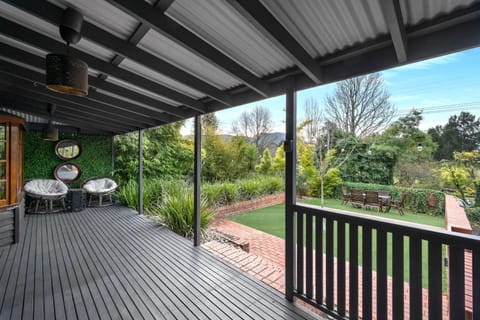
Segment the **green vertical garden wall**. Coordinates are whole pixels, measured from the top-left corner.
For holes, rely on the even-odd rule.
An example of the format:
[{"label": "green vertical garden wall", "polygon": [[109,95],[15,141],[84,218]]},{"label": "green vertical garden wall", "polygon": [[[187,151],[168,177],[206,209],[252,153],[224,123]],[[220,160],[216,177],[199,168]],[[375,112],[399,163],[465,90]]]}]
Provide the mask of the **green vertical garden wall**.
[{"label": "green vertical garden wall", "polygon": [[[89,178],[99,176],[111,176],[112,172],[112,154],[111,137],[103,136],[92,136],[73,134],[60,134],[60,139],[72,139],[80,142],[82,149],[81,155],[77,158],[70,161],[76,164],[80,167],[82,174],[79,180],[71,184],[71,188],[81,185],[81,182]],[[24,180],[39,178],[54,178],[53,172],[56,166],[60,163],[65,162],[57,157],[55,153],[55,148],[56,142],[41,140],[41,132],[26,131],[24,137]]]}]

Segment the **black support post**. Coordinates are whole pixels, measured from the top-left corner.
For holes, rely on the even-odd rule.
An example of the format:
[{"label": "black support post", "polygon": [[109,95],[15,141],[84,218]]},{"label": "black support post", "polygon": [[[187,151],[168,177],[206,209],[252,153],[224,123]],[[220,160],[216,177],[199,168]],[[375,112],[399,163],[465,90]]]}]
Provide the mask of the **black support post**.
[{"label": "black support post", "polygon": [[115,149],[114,136],[112,136],[111,139],[111,164],[112,172],[114,171],[115,167]]},{"label": "black support post", "polygon": [[145,130],[139,130],[138,133],[138,186],[138,200],[139,208],[138,210],[139,214],[143,214],[143,131]]},{"label": "black support post", "polygon": [[294,79],[293,79],[286,93],[286,139],[284,144],[286,160],[285,189],[285,203],[286,201],[285,224],[286,237],[285,246],[285,292],[287,301],[293,301],[294,289],[295,259],[294,227],[295,229],[294,211],[293,207],[296,200],[296,175],[295,171],[296,167],[296,91]]},{"label": "black support post", "polygon": [[201,242],[201,231],[200,224],[201,226],[200,215],[200,202],[201,168],[202,170],[201,161],[201,115],[196,115],[194,121],[194,180],[194,246],[199,246]]}]

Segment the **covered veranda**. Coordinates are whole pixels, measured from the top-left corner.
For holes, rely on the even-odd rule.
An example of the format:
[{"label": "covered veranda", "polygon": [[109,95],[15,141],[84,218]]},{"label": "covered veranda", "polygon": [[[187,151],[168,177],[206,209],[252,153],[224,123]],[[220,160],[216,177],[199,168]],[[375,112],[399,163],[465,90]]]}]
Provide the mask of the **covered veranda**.
[{"label": "covered veranda", "polygon": [[[195,191],[198,204],[201,166],[201,115],[274,96],[286,94],[286,126],[286,299],[300,298],[337,318],[387,318],[387,296],[373,306],[371,268],[377,267],[377,293],[387,293],[387,250],[403,251],[405,239],[410,247],[410,269],[421,269],[409,279],[414,289],[409,292],[411,319],[422,318],[421,276],[422,241],[428,241],[429,277],[429,318],[438,319],[441,301],[442,247],[450,246],[450,319],[460,319],[465,316],[464,253],[471,250],[473,254],[473,319],[480,319],[480,251],[477,239],[446,232],[440,237],[428,231],[344,215],[337,212],[307,207],[295,203],[296,117],[296,91],[479,46],[480,42],[480,4],[478,0],[438,1],[434,0],[302,1],[263,0],[241,1],[231,0],[205,1],[183,0],[134,1],[122,0],[93,0],[11,1],[0,1],[0,100],[2,112],[19,115],[27,119],[30,128],[42,130],[50,119],[62,130],[110,136],[138,130],[141,144],[142,129],[195,117]],[[59,36],[58,29],[67,7],[78,9],[84,16],[81,41],[69,49],[69,53],[88,64],[88,96],[79,97],[52,92],[46,88],[45,67],[47,53],[66,53],[66,46]],[[333,243],[338,241],[345,250],[347,238],[357,240],[360,230],[363,234],[362,242],[349,242],[349,248],[363,247],[362,280],[351,276],[347,293],[345,274],[346,251],[340,250],[337,257],[339,263],[334,271]],[[403,289],[405,262],[400,254],[394,261],[393,318],[404,319],[403,297],[406,293]],[[42,217],[27,217],[25,232],[18,235],[18,240],[26,238],[36,247],[42,243],[35,220]],[[39,261],[26,259],[26,266],[20,261],[21,270],[3,268],[2,277],[32,280],[32,274],[22,270]],[[33,282],[14,282],[29,298],[25,307],[39,306],[34,277]],[[392,248],[380,246],[376,265],[372,265],[372,238],[383,244],[387,236],[396,239]],[[326,246],[326,264],[318,263],[313,273],[313,260],[324,261],[311,250],[316,245]],[[344,301],[355,301],[360,293],[363,298],[362,315],[355,309],[346,310]],[[260,311],[268,313],[270,292],[264,287],[255,293],[264,298]],[[80,266],[66,274],[69,282],[85,276]],[[195,270],[208,270],[210,260],[202,257]],[[125,274],[125,284],[140,273],[138,269]],[[322,230],[325,224],[325,238],[312,236],[312,229]],[[175,238],[170,247],[190,245],[183,240]],[[17,244],[2,250],[2,261],[12,251]],[[209,309],[204,318],[219,317],[218,311]],[[357,263],[350,263],[350,274],[358,274]],[[84,239],[90,244],[95,234],[89,230]],[[185,280],[177,276],[169,290]],[[190,247],[190,259],[196,262],[195,248]],[[200,233],[197,228],[194,244],[199,245]],[[188,299],[195,301],[201,298],[188,292]],[[79,219],[72,214],[57,219]],[[105,308],[116,305],[113,300],[104,304]],[[164,263],[175,269],[175,264],[170,260]],[[148,250],[143,246],[137,249],[142,253]],[[117,242],[128,249],[128,243]],[[325,279],[312,274],[325,274]],[[116,236],[128,238],[124,232]],[[58,216],[43,217],[47,220]]]}]

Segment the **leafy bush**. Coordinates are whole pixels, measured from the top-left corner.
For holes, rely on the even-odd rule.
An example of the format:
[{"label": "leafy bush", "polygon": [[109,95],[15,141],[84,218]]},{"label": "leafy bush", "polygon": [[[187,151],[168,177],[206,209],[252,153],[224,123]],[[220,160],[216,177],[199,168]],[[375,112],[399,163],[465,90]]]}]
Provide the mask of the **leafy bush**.
[{"label": "leafy bush", "polygon": [[284,181],[283,179],[279,177],[272,176],[270,177],[262,177],[260,178],[262,183],[264,187],[262,188],[265,192],[267,194],[273,194],[284,190]]},{"label": "leafy bush", "polygon": [[480,207],[473,207],[467,209],[467,216],[469,220],[472,224],[480,225]]},{"label": "leafy bush", "polygon": [[[161,201],[162,191],[167,181],[159,179],[150,180],[144,181],[143,196],[143,200],[144,208],[145,212],[150,213],[155,206]],[[129,207],[139,211],[138,194],[138,182],[134,180],[130,180],[125,183],[120,185],[118,189],[117,194],[120,199],[120,201]]]},{"label": "leafy bush", "polygon": [[[428,196],[431,192],[436,200],[433,208],[430,213],[437,216],[443,216],[444,214],[445,201],[443,192],[437,190],[425,189],[416,189],[400,187],[389,185],[358,183],[346,182],[342,184],[348,187],[348,191],[354,188],[356,189],[376,191],[388,191],[392,199],[399,199],[403,193],[407,193],[408,195],[406,199],[405,206],[418,213],[425,213],[429,212]],[[341,193],[338,187],[336,194],[338,198],[341,197]]]},{"label": "leafy bush", "polygon": [[[194,221],[194,198],[193,189],[189,186],[179,184],[175,185],[173,184],[166,188],[173,187],[171,190],[164,190],[165,193],[161,202],[156,208],[155,211],[161,218],[162,222],[173,231],[178,234],[185,237],[193,237],[194,233],[193,227]],[[208,207],[206,198],[202,197],[200,204],[200,226],[202,234],[206,229],[213,217],[213,211]]]},{"label": "leafy bush", "polygon": [[229,182],[207,183],[202,184],[201,189],[202,194],[206,197],[208,204],[212,207],[231,204],[237,201],[249,200],[254,198],[275,193],[284,190],[284,183],[282,178],[274,176],[255,176],[250,178],[238,180],[235,182]]},{"label": "leafy bush", "polygon": [[[342,179],[340,175],[340,170],[337,168],[332,168],[326,173],[324,180],[324,198],[330,198],[334,196],[336,188],[338,188],[342,183]],[[316,175],[311,179],[307,181],[308,189],[308,194],[317,197],[321,197],[321,179],[320,175]]]},{"label": "leafy bush", "polygon": [[242,200],[249,200],[257,197],[261,195],[260,187],[260,179],[251,178],[249,179],[245,179],[237,181],[238,186],[240,195]]},{"label": "leafy bush", "polygon": [[[144,181],[143,197],[144,209],[147,214],[161,217],[162,222],[175,232],[183,236],[189,237],[193,236],[193,199],[194,201],[193,189],[191,185],[181,180],[171,180],[153,179]],[[138,198],[138,185],[136,181],[131,180],[118,188],[118,194],[122,202],[128,206],[137,210],[139,209]],[[201,230],[204,231],[213,217],[212,212],[207,203],[206,197],[202,197],[200,206],[201,224]]]},{"label": "leafy bush", "polygon": [[221,183],[210,183],[202,184],[201,188],[201,192],[207,199],[210,206],[226,205],[235,202],[239,197],[239,193],[238,189],[234,183],[228,182]]}]

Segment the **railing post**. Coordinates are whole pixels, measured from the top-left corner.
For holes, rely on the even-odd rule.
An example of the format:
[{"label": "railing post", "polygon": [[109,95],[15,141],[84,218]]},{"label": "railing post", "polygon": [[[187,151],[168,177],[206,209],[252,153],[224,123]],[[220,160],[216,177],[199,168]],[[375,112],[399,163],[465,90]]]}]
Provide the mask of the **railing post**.
[{"label": "railing post", "polygon": [[200,203],[201,169],[202,169],[201,162],[201,116],[196,114],[194,122],[194,186],[194,246],[199,246],[201,242],[201,231],[200,227],[201,223],[200,218]]},{"label": "railing post", "polygon": [[293,206],[296,200],[296,118],[296,91],[294,79],[292,77],[290,85],[286,93],[286,138],[284,145],[286,161],[285,186],[285,200],[286,204],[285,219],[285,247],[285,292],[287,301],[293,301],[294,289],[295,257],[294,234],[294,215]]}]

